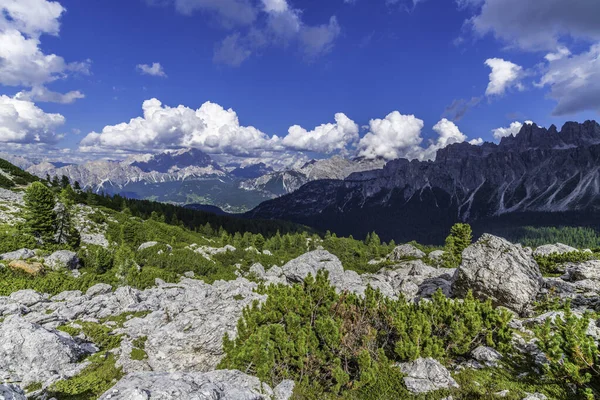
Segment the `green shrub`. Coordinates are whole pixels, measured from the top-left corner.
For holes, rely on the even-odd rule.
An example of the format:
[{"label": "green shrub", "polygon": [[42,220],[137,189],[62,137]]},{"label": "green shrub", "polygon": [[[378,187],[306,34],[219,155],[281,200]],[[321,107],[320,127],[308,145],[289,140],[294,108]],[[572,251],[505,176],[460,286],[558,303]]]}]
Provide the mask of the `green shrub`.
[{"label": "green shrub", "polygon": [[582,393],[587,395],[596,390],[595,394],[599,395],[598,391],[600,384],[600,350],[592,337],[587,335],[591,315],[576,316],[571,310],[568,302],[564,311],[564,317],[556,316],[553,321],[549,317],[542,326],[536,327],[534,331],[537,338],[539,348],[545,353],[548,363],[544,365],[544,371],[548,380],[556,382],[567,382],[575,385],[580,388]]},{"label": "green shrub", "polygon": [[[511,329],[507,326],[511,318],[510,313],[493,308],[490,302],[480,302],[470,295],[463,301],[448,300],[439,290],[430,302],[410,303],[404,299],[392,300],[369,288],[362,298],[349,293],[337,294],[328,281],[326,272],[320,271],[315,279],[311,275],[302,283],[290,287],[281,285],[261,286],[259,291],[269,295],[262,307],[256,302],[245,310],[238,324],[238,334],[235,340],[224,337],[225,357],[219,367],[243,370],[255,375],[268,383],[275,385],[284,379],[293,379],[302,387],[311,387],[314,392],[336,394],[382,384],[377,376],[393,363],[431,356],[442,360],[465,355],[482,343],[506,352],[510,347]],[[401,390],[394,379],[394,391]]]},{"label": "green shrub", "polygon": [[575,251],[571,252],[558,254],[552,254],[545,256],[535,256],[535,259],[539,266],[542,273],[547,276],[550,275],[560,275],[564,273],[564,269],[560,267],[562,264],[570,262],[575,262],[574,263],[587,261],[595,258],[594,254],[586,252]]}]

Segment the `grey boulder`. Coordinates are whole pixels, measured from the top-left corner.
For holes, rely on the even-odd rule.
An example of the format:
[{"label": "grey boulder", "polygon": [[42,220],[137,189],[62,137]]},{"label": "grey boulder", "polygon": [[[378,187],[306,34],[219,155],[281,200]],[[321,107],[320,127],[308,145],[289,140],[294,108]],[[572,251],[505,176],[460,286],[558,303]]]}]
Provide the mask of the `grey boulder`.
[{"label": "grey boulder", "polygon": [[324,250],[316,250],[304,254],[295,259],[291,260],[282,267],[284,275],[288,281],[293,283],[298,282],[302,282],[310,273],[314,278],[319,270],[326,270],[329,274],[329,280],[336,288],[343,288],[344,272],[342,264],[336,256]]},{"label": "grey boulder", "polygon": [[192,372],[188,373],[146,372],[130,374],[121,379],[116,385],[101,396],[99,400],[176,400],[180,399],[199,400],[267,400],[272,397],[273,391],[268,385],[261,383],[259,379],[234,370],[218,370],[205,373]]},{"label": "grey boulder", "polygon": [[565,265],[566,269],[567,279],[572,281],[593,280],[600,280],[600,260],[589,260],[589,261],[578,263],[569,263]]},{"label": "grey boulder", "polygon": [[495,306],[503,306],[520,313],[526,312],[534,301],[541,287],[542,278],[539,267],[533,258],[531,249],[510,243],[504,239],[485,233],[477,242],[464,250],[462,256],[462,263],[455,273],[452,291],[455,296],[464,297],[470,289],[475,296],[481,299],[490,298]]},{"label": "grey boulder", "polygon": [[388,260],[393,261],[398,261],[403,260],[407,258],[423,258],[426,254],[411,244],[404,244],[396,247],[388,256]]},{"label": "grey boulder", "polygon": [[85,365],[76,363],[88,352],[68,335],[62,332],[45,328],[41,326],[27,321],[19,316],[9,316],[0,326],[0,376],[21,382],[25,386],[34,383],[42,383],[46,384],[67,377],[76,375]]},{"label": "grey boulder", "polygon": [[70,270],[79,268],[80,264],[80,260],[75,252],[64,250],[56,251],[46,258],[44,264],[54,270],[58,270],[62,268],[66,268]]},{"label": "grey boulder", "polygon": [[0,384],[0,400],[27,400],[24,392],[19,386],[12,384]]},{"label": "grey boulder", "polygon": [[0,260],[26,260],[35,257],[35,253],[34,251],[29,249],[23,248],[24,249],[17,250],[12,252],[6,253],[0,255]]},{"label": "grey boulder", "polygon": [[452,377],[447,369],[436,360],[432,358],[420,358],[412,362],[398,364],[399,368],[405,375],[404,382],[408,390],[415,394],[427,393],[433,391],[442,389],[455,388],[460,387]]},{"label": "grey boulder", "polygon": [[561,243],[552,244],[544,245],[537,247],[534,252],[534,256],[548,256],[554,254],[561,254],[574,252],[579,250],[575,248]]}]

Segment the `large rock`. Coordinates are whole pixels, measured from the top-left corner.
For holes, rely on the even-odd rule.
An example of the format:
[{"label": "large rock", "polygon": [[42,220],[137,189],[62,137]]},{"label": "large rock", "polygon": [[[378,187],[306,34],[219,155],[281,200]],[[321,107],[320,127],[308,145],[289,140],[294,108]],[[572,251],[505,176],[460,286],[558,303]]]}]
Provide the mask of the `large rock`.
[{"label": "large rock", "polygon": [[80,265],[80,261],[76,253],[71,251],[64,250],[60,250],[53,253],[45,259],[44,264],[54,270],[58,270],[62,268],[66,268],[70,270],[77,269]]},{"label": "large rock", "polygon": [[600,280],[600,260],[589,260],[589,261],[578,263],[569,263],[565,265],[568,280],[574,281],[591,280]]},{"label": "large rock", "polygon": [[25,400],[27,399],[23,390],[19,386],[11,384],[0,384],[0,400]]},{"label": "large rock", "polygon": [[396,247],[388,256],[388,260],[393,261],[400,261],[409,258],[423,258],[426,254],[411,244],[404,244]]},{"label": "large rock", "polygon": [[561,243],[552,244],[544,245],[537,247],[534,252],[534,256],[548,256],[554,254],[561,254],[574,252],[579,250],[575,248]]},{"label": "large rock", "polygon": [[310,273],[314,278],[319,270],[325,270],[329,272],[329,279],[332,284],[339,289],[343,289],[344,271],[342,264],[336,256],[324,250],[317,250],[303,254],[295,259],[288,262],[282,267],[284,275],[289,282],[302,282]]},{"label": "large rock", "polygon": [[461,264],[454,276],[452,291],[455,296],[464,297],[470,289],[480,299],[490,298],[496,306],[503,306],[520,313],[524,313],[535,299],[540,289],[542,278],[539,268],[532,255],[532,251],[519,245],[515,245],[501,238],[485,233],[477,242],[463,251]]},{"label": "large rock", "polygon": [[116,385],[101,396],[99,400],[177,400],[182,399],[205,400],[269,400],[273,395],[273,391],[268,385],[261,383],[259,379],[234,370],[218,370],[205,373],[149,372],[129,374],[120,380]]},{"label": "large rock", "polygon": [[0,377],[14,381],[19,381],[25,386],[34,383],[50,383],[59,379],[75,375],[82,369],[83,364],[76,364],[88,352],[68,335],[62,332],[55,331],[27,321],[19,316],[9,316],[0,326]]},{"label": "large rock", "polygon": [[460,387],[452,377],[447,369],[436,360],[432,358],[420,358],[412,362],[398,364],[399,368],[406,376],[404,382],[408,390],[413,393],[418,394],[425,393],[441,389],[456,388]]},{"label": "large rock", "polygon": [[7,265],[12,269],[16,270],[20,270],[32,275],[36,275],[42,272],[44,268],[42,264],[37,262],[28,262],[24,260],[13,260]]},{"label": "large rock", "polygon": [[137,251],[139,252],[144,250],[158,245],[158,242],[154,241],[149,241],[151,242],[146,242],[141,244],[138,248]]},{"label": "large rock", "polygon": [[0,260],[26,260],[35,257],[35,252],[32,250],[24,248],[24,249],[17,250],[12,252],[6,253],[0,255]]}]

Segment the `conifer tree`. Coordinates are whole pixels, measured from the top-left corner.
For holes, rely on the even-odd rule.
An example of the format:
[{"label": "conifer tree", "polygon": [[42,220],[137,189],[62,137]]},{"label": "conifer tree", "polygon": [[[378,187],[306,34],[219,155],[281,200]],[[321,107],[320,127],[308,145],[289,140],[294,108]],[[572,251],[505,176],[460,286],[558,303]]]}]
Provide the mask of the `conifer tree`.
[{"label": "conifer tree", "polygon": [[68,185],[60,192],[60,203],[57,211],[57,224],[56,239],[57,243],[67,243],[73,248],[79,247],[80,237],[79,233],[75,228],[73,221],[73,211],[76,195],[70,185]]},{"label": "conifer tree", "polygon": [[27,189],[24,198],[25,205],[24,210],[25,228],[31,234],[44,240],[52,240],[56,229],[56,214],[54,210],[56,203],[54,195],[50,189],[40,182],[33,182]]}]

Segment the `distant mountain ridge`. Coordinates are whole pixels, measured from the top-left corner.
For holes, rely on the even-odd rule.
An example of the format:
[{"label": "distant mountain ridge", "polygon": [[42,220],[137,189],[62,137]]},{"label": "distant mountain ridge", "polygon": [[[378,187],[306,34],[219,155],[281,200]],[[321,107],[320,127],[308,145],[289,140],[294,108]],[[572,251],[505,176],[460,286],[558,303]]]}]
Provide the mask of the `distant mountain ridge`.
[{"label": "distant mountain ridge", "polygon": [[122,161],[97,160],[78,165],[59,165],[55,163],[44,162],[29,166],[27,171],[40,177],[65,175],[73,182],[77,181],[85,189],[90,189],[96,193],[121,194],[128,197],[181,204],[198,204],[220,207],[224,212],[236,213],[248,211],[262,202],[293,191],[310,181],[324,178],[343,179],[353,172],[379,168],[385,163],[381,160],[348,160],[342,157],[335,156],[330,159],[310,161],[300,168],[293,168],[281,171],[275,171],[264,163],[260,163],[243,166],[226,168],[220,165],[207,154],[197,149],[183,149],[156,154],[132,157]]},{"label": "distant mountain ridge", "polygon": [[318,180],[307,184],[294,193],[263,203],[246,215],[253,217],[290,220],[322,229],[329,229],[345,235],[352,234],[361,236],[374,230],[388,238],[403,239],[403,224],[414,224],[424,230],[431,230],[432,226],[446,227],[457,221],[475,221],[507,214],[529,212],[598,212],[600,208],[600,125],[593,120],[581,124],[570,122],[565,124],[559,133],[555,125],[547,129],[533,124],[525,124],[517,135],[503,138],[499,144],[487,143],[477,146],[466,143],[454,144],[438,151],[436,160],[424,162],[401,159],[390,161],[382,169],[353,173],[343,180]]}]

